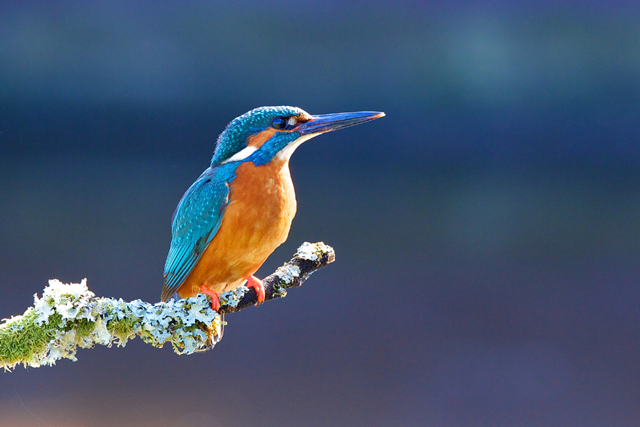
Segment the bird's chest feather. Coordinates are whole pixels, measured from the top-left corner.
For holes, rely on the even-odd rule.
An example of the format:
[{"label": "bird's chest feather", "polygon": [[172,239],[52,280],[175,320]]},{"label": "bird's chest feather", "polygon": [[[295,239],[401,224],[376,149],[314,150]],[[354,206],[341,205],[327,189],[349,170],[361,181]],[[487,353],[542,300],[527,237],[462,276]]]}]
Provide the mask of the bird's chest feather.
[{"label": "bird's chest feather", "polygon": [[256,166],[251,162],[245,162],[236,169],[236,177],[230,184],[229,204],[226,209],[223,219],[222,226],[230,226],[236,232],[236,238],[245,243],[248,247],[259,246],[259,242],[268,246],[275,244],[271,251],[285,240],[288,234],[289,228],[296,211],[296,203],[294,190],[289,171],[288,162],[276,160],[262,166]]}]

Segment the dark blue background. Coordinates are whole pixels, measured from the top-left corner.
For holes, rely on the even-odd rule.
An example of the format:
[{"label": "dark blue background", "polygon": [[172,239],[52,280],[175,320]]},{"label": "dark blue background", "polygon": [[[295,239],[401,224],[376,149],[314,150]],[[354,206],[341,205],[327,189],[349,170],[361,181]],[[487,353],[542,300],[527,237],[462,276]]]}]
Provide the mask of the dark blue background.
[{"label": "dark blue background", "polygon": [[133,341],[123,349],[80,350],[76,364],[66,360],[51,368],[21,369],[0,375],[0,425],[9,426],[109,426],[565,426],[640,425],[640,8],[623,2],[380,1],[268,2],[234,1],[2,2],[0,15],[0,318],[22,313],[51,278],[76,282],[87,276],[90,289],[99,295],[158,301],[169,243],[171,213],[184,191],[208,164],[217,135],[232,118],[260,105],[296,105],[314,114],[361,110],[385,110],[384,119],[317,138],[303,145],[291,160],[299,207],[289,238],[259,272],[262,277],[287,260],[301,242],[322,240],[336,248],[337,261],[284,299],[228,316],[225,338],[211,353],[182,357]]}]

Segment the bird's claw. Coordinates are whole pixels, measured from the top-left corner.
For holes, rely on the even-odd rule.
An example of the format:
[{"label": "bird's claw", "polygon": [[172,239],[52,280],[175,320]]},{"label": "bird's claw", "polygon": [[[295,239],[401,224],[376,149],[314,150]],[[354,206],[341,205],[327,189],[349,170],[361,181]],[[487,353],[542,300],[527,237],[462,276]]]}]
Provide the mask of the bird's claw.
[{"label": "bird's claw", "polygon": [[211,297],[212,307],[211,305],[212,310],[217,311],[215,312],[219,311],[220,307],[219,297],[218,294],[209,289],[206,285],[202,285],[200,289],[201,292]]},{"label": "bird's claw", "polygon": [[261,280],[252,275],[247,278],[247,282],[246,286],[249,288],[253,288],[256,292],[257,296],[257,301],[255,305],[259,305],[265,301],[265,288]]}]

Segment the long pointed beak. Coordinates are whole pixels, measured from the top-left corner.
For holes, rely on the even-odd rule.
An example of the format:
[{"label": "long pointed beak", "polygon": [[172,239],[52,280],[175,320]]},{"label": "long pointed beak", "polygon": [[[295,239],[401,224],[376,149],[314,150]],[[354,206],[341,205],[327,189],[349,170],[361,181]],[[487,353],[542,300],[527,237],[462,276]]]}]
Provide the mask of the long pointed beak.
[{"label": "long pointed beak", "polygon": [[302,135],[317,134],[324,133],[345,128],[363,123],[386,116],[384,112],[349,112],[347,113],[339,113],[313,116],[310,120],[302,124],[294,129]]}]

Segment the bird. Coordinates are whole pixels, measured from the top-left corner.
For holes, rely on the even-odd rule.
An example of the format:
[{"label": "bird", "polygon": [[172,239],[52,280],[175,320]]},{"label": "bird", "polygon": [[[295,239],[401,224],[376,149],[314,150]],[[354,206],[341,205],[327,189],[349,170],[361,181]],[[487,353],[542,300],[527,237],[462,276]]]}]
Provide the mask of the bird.
[{"label": "bird", "polygon": [[383,117],[385,113],[367,111],[316,115],[312,115],[297,107],[278,106],[256,108],[232,120],[218,137],[210,165],[186,191],[177,206],[172,219],[172,238],[164,269],[164,284],[160,300],[167,303],[176,293],[179,298],[187,298],[202,293],[210,295],[212,309],[218,311],[220,306],[218,294],[235,289],[244,284],[256,292],[258,305],[266,299],[264,285],[254,274],[274,250],[286,240],[296,211],[296,198],[289,168],[289,160],[296,149],[304,142],[321,134],[359,124]]}]

